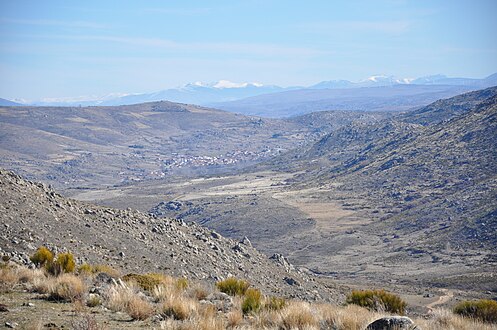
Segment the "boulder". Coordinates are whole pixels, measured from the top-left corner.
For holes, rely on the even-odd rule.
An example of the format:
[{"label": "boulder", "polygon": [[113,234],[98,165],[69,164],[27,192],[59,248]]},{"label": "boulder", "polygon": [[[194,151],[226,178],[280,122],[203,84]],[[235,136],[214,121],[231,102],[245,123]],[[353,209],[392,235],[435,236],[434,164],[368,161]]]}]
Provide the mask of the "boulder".
[{"label": "boulder", "polygon": [[414,323],[410,318],[401,316],[389,316],[376,320],[368,325],[365,330],[421,330]]}]

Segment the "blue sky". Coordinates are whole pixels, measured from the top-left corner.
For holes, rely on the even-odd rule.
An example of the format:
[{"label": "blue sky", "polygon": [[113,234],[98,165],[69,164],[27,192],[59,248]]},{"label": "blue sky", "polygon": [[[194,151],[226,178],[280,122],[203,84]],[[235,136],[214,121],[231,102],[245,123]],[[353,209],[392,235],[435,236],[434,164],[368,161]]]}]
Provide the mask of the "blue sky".
[{"label": "blue sky", "polygon": [[481,78],[497,71],[497,1],[418,0],[342,1],[273,1],[269,0],[223,1],[16,1],[0,0],[0,97],[32,99],[55,97],[155,91],[197,81],[209,82],[224,79],[235,81],[247,81],[286,86],[313,84],[323,80],[340,79],[359,80],[375,74],[394,75],[403,78],[442,73],[447,75]]}]

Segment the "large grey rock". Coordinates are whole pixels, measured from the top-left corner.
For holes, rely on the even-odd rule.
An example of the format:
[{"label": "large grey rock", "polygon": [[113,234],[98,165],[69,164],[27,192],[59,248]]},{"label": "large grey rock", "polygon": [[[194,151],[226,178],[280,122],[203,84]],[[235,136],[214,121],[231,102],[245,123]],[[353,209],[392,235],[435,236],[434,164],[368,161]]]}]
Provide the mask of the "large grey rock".
[{"label": "large grey rock", "polygon": [[401,316],[392,316],[388,317],[384,317],[373,322],[366,327],[366,330],[421,330],[414,323],[410,318]]}]

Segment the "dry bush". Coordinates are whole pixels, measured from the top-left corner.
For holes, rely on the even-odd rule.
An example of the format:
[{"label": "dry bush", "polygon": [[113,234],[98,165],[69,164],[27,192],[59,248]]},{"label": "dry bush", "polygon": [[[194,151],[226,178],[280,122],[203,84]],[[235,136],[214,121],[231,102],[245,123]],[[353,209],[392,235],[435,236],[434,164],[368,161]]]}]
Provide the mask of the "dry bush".
[{"label": "dry bush", "polygon": [[286,306],[287,303],[285,299],[276,297],[268,297],[264,303],[264,308],[269,310],[278,311],[282,309]]},{"label": "dry bush", "polygon": [[78,277],[74,275],[70,274],[64,274],[56,278],[49,279],[48,288],[49,298],[54,300],[61,301],[69,301],[73,302],[78,300],[82,300],[86,292],[86,287],[82,280]]},{"label": "dry bush", "polygon": [[134,320],[145,320],[154,314],[154,309],[152,305],[148,302],[136,295],[133,295],[126,305],[125,312]]},{"label": "dry bush", "polygon": [[336,306],[328,304],[325,304],[316,306],[316,310],[323,325],[328,328],[339,330],[362,330],[371,322],[381,317],[380,314],[371,312],[365,308],[354,305],[350,305],[343,307]]},{"label": "dry bush", "polygon": [[280,329],[284,329],[282,325],[283,323],[283,314],[279,311],[267,310],[263,310],[255,315],[247,319],[251,326],[256,329],[274,329],[272,328]]},{"label": "dry bush", "polygon": [[454,307],[454,313],[466,317],[477,319],[486,322],[493,323],[497,323],[497,301],[485,299],[482,299],[474,301],[465,301],[461,302]]},{"label": "dry bush", "polygon": [[175,282],[175,287],[179,290],[183,291],[187,289],[189,287],[189,283],[187,279],[185,278],[177,278]]},{"label": "dry bush", "polygon": [[300,302],[291,302],[285,309],[281,311],[282,315],[282,321],[281,328],[290,330],[291,329],[314,328],[318,327],[318,321],[311,309],[311,307],[308,303]]},{"label": "dry bush", "polygon": [[191,299],[184,297],[179,297],[168,300],[164,303],[162,309],[162,314],[167,317],[171,317],[177,320],[185,320],[189,318],[197,309],[197,302]]},{"label": "dry bush", "polygon": [[495,325],[488,324],[475,320],[465,318],[454,314],[450,311],[442,309],[437,309],[431,314],[431,318],[427,320],[419,319],[414,320],[415,324],[417,324],[421,329],[426,330],[494,330],[496,329]]},{"label": "dry bush", "polygon": [[226,315],[227,319],[227,326],[231,328],[234,328],[242,324],[243,320],[243,315],[241,311],[236,309],[234,310],[233,310]]},{"label": "dry bush", "polygon": [[77,271],[78,275],[88,276],[92,274],[93,274],[93,267],[90,265],[86,263],[85,263],[81,265],[77,268]]},{"label": "dry bush", "polygon": [[148,302],[141,298],[134,288],[129,286],[118,286],[114,285],[109,288],[106,294],[106,301],[105,305],[111,310],[125,312],[135,320],[144,320],[151,316],[154,312],[153,306]]},{"label": "dry bush", "polygon": [[118,278],[120,276],[120,272],[117,270],[108,265],[103,265],[99,264],[95,265],[91,265],[87,263],[84,263],[77,268],[77,272],[79,275],[86,276],[90,276],[94,274],[103,273],[105,273],[114,278]]},{"label": "dry bush", "polygon": [[161,285],[154,287],[150,293],[152,298],[157,302],[162,302],[171,301],[177,299],[181,299],[182,294],[176,287],[170,286]]},{"label": "dry bush", "polygon": [[399,296],[390,293],[383,290],[353,290],[351,294],[348,295],[347,299],[347,303],[362,306],[374,311],[385,311],[393,313],[397,313],[403,315],[405,311],[407,305]]},{"label": "dry bush", "polygon": [[108,265],[104,265],[98,264],[92,266],[92,273],[95,274],[101,273],[105,273],[111,276],[112,277],[116,278],[120,277],[121,274],[120,271]]},{"label": "dry bush", "polygon": [[11,290],[18,282],[19,284],[19,277],[14,268],[10,267],[6,267],[4,268],[0,268],[0,290],[3,292]]},{"label": "dry bush", "polygon": [[245,293],[250,285],[247,281],[241,280],[239,280],[233,277],[230,277],[225,280],[216,283],[216,287],[222,292],[232,296],[245,294]]},{"label": "dry bush", "polygon": [[21,283],[33,283],[38,279],[45,279],[46,277],[44,272],[40,269],[30,269],[23,267],[19,267],[18,269],[17,267],[17,272],[20,284]]},{"label": "dry bush", "polygon": [[262,301],[262,295],[260,291],[256,289],[250,288],[245,292],[245,294],[241,305],[243,314],[247,315],[245,314],[255,313],[259,311],[261,307]]},{"label": "dry bush", "polygon": [[44,272],[39,269],[29,269],[25,267],[19,266],[9,266],[0,268],[0,288],[4,291],[8,291],[14,288],[17,284],[22,283],[32,283],[36,280],[45,278]]},{"label": "dry bush", "polygon": [[167,276],[163,274],[155,273],[150,273],[146,274],[128,274],[122,277],[123,281],[128,282],[134,282],[142,289],[146,291],[151,292],[155,287],[163,285],[164,286],[176,286],[176,281],[171,277]]},{"label": "dry bush", "polygon": [[125,286],[120,286],[112,285],[107,291],[105,295],[106,299],[105,304],[110,310],[115,311],[125,311],[129,301],[130,301],[135,294],[132,288]]}]

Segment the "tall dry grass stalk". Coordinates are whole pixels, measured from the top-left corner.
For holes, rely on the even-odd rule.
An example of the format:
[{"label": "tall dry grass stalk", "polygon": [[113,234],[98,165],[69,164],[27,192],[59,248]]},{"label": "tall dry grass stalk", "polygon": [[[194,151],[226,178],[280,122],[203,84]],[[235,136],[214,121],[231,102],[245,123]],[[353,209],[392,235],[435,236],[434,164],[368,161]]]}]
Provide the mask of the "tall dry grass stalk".
[{"label": "tall dry grass stalk", "polygon": [[139,295],[137,290],[133,286],[125,285],[113,285],[108,290],[105,296],[106,298],[105,304],[110,310],[125,312],[134,320],[144,320],[153,315],[154,311],[153,306]]},{"label": "tall dry grass stalk", "polygon": [[426,320],[424,319],[417,319],[413,321],[418,325],[424,330],[492,330],[497,330],[497,324],[482,323],[483,322],[462,317],[454,314],[450,311],[442,309],[435,309],[430,318]]}]

